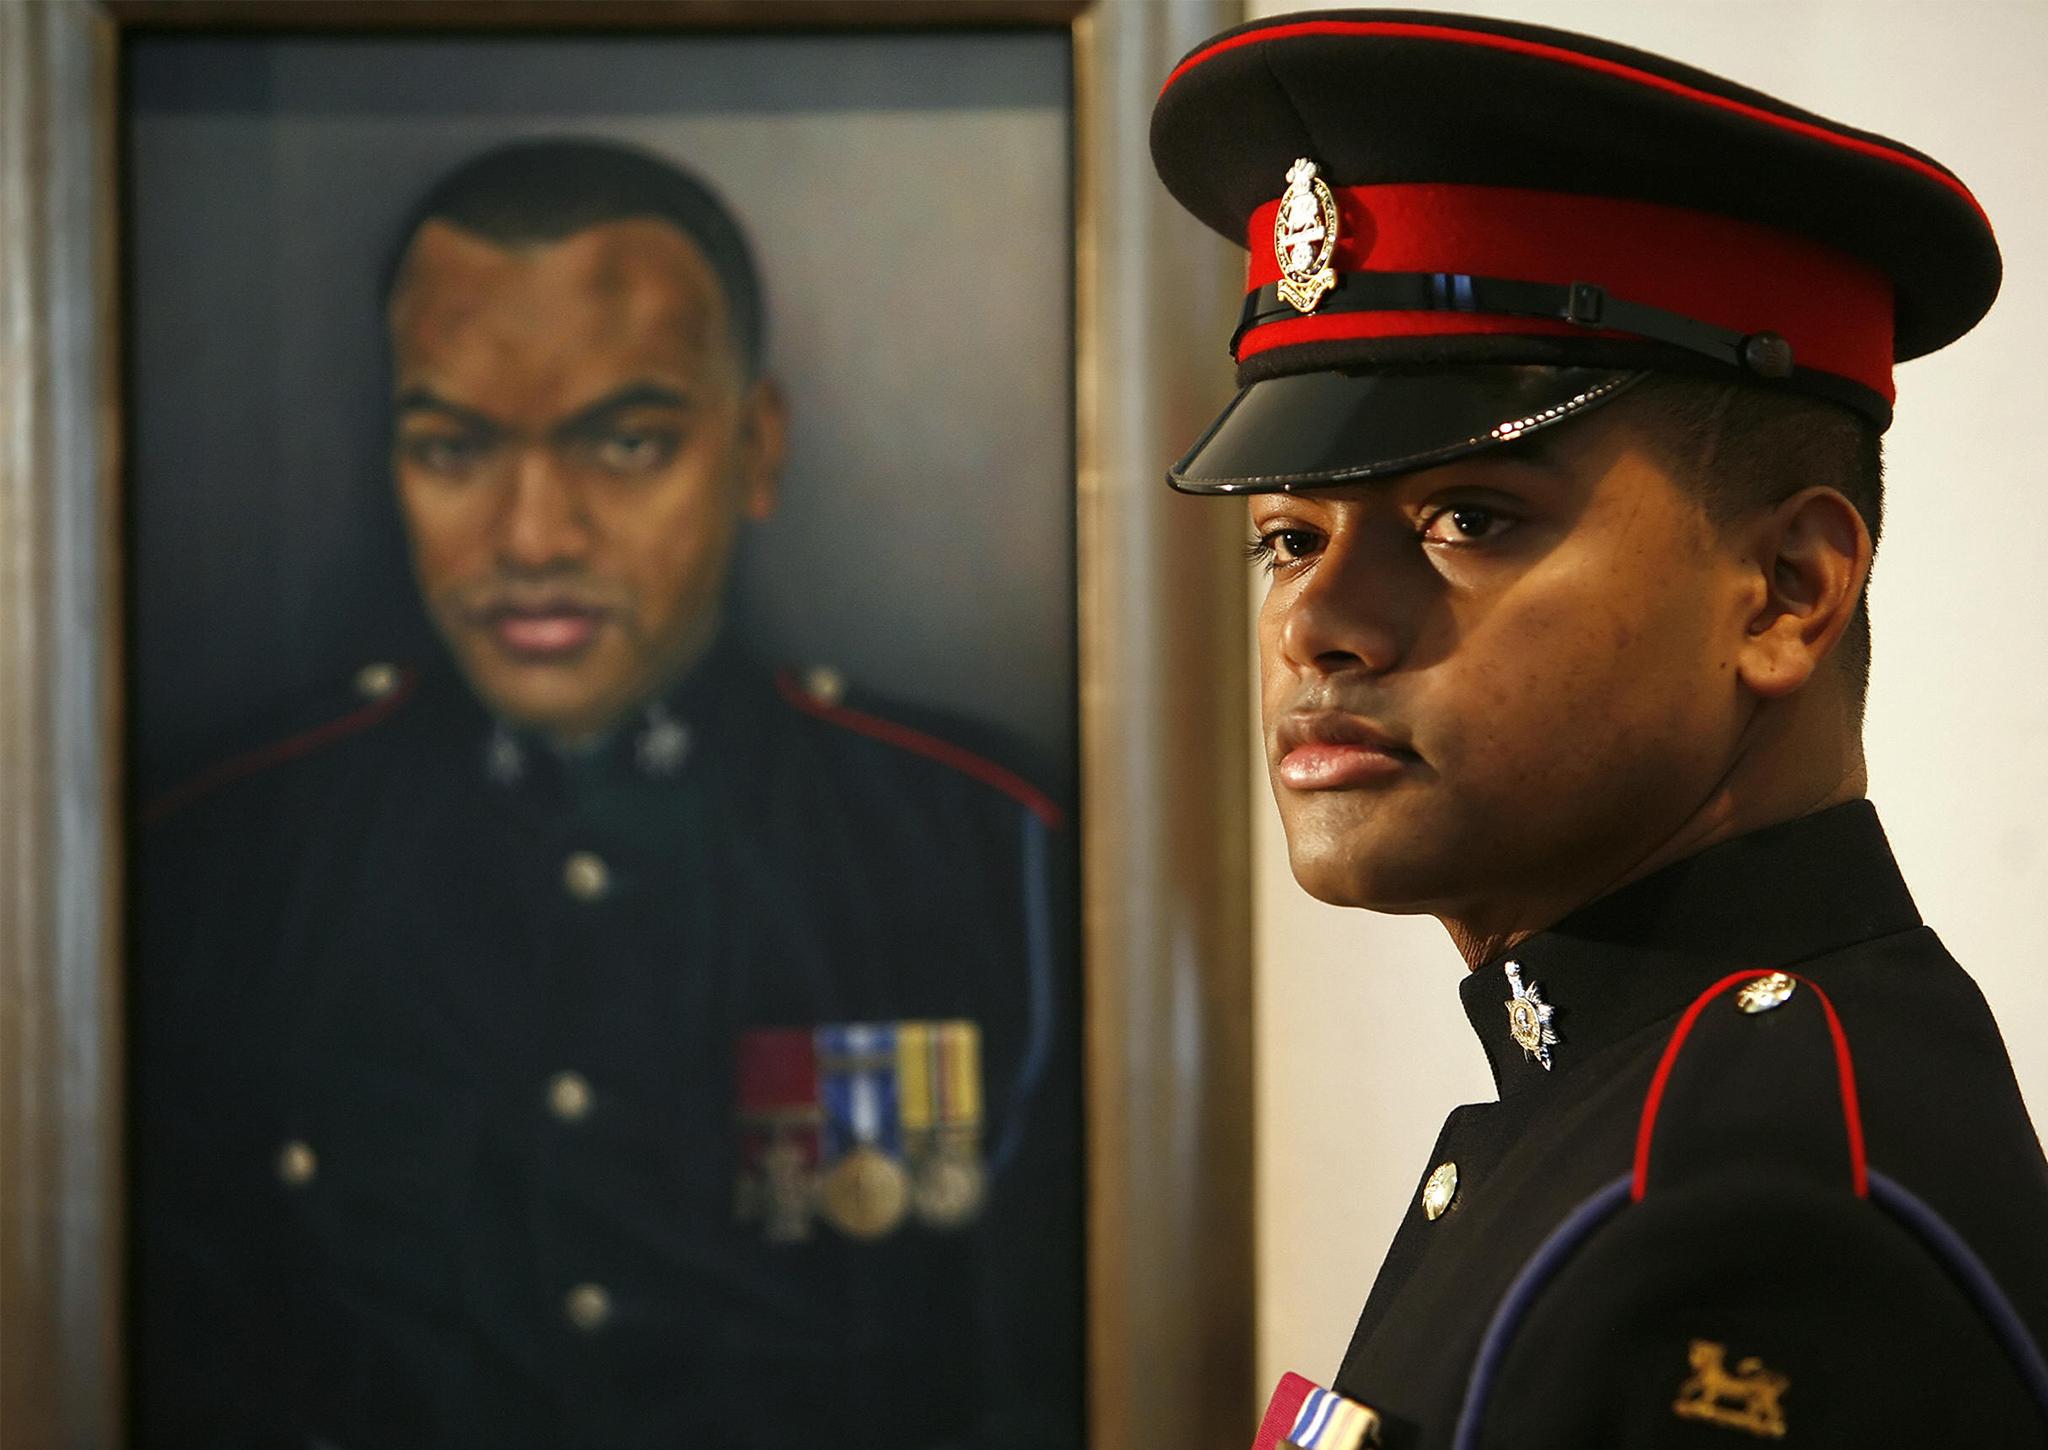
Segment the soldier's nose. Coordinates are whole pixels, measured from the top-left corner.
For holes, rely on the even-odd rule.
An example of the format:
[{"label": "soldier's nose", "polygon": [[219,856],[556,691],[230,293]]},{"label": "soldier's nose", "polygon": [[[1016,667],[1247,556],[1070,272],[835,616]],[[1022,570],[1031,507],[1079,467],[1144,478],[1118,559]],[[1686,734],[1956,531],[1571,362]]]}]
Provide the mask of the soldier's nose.
[{"label": "soldier's nose", "polygon": [[501,531],[501,549],[507,562],[517,567],[536,568],[583,556],[591,543],[592,525],[579,488],[540,450],[528,450],[520,459],[512,480]]}]

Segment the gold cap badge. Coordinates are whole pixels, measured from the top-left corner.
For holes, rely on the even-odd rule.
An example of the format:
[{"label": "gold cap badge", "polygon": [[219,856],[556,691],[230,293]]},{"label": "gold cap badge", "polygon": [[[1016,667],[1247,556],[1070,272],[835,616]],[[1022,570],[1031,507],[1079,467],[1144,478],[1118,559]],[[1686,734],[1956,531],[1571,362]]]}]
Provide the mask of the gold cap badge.
[{"label": "gold cap badge", "polygon": [[1338,206],[1330,187],[1319,177],[1314,162],[1300,157],[1287,172],[1287,188],[1280,198],[1274,224],[1274,250],[1282,275],[1277,287],[1278,295],[1303,314],[1313,312],[1337,280],[1331,265],[1340,232]]}]

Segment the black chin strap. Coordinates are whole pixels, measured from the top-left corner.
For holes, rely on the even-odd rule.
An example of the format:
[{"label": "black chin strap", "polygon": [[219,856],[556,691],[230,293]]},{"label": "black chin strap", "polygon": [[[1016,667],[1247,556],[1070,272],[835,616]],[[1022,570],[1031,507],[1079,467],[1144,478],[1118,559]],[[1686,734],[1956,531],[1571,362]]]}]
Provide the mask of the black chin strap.
[{"label": "black chin strap", "polygon": [[1234,358],[1244,333],[1259,325],[1306,315],[1388,311],[1440,311],[1554,319],[1589,328],[1611,329],[1678,346],[1761,378],[1784,379],[1793,374],[1791,345],[1775,332],[1735,333],[1674,312],[1612,297],[1601,286],[1586,283],[1552,284],[1444,273],[1366,272],[1344,273],[1313,314],[1304,314],[1279,297],[1277,284],[1269,284],[1248,295],[1230,346]]}]

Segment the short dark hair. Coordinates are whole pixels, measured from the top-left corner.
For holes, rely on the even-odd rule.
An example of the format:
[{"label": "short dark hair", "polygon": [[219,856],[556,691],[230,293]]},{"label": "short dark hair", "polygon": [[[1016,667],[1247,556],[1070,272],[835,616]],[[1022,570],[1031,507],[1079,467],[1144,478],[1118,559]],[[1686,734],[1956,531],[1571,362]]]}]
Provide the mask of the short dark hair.
[{"label": "short dark hair", "polygon": [[765,339],[765,311],[758,274],[746,236],[726,205],[705,182],[653,153],[617,143],[573,138],[542,138],[511,143],[473,157],[439,179],[410,211],[384,273],[382,293],[387,305],[401,277],[404,259],[417,232],[430,221],[442,221],[503,247],[555,242],[607,222],[653,218],[674,225],[700,249],[717,277],[729,309],[733,347],[749,378],[759,373]]},{"label": "short dark hair", "polygon": [[[1833,403],[1751,385],[1660,373],[1649,376],[1616,401],[1628,410],[1661,460],[1700,502],[1717,525],[1776,504],[1810,486],[1824,486],[1842,494],[1862,517],[1875,547],[1882,534],[1883,467],[1880,431],[1864,416]],[[1859,714],[1867,697],[1871,652],[1867,583],[1838,654],[1849,675]]]}]

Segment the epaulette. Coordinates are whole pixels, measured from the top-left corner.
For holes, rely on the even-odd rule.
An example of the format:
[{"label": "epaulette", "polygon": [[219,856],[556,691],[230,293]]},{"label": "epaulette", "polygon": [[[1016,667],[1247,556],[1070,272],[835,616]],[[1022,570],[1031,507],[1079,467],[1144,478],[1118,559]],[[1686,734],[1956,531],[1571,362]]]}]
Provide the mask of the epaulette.
[{"label": "epaulette", "polygon": [[1003,793],[1039,819],[1049,829],[1061,828],[1066,813],[1052,797],[1014,771],[974,751],[931,732],[846,703],[847,684],[839,671],[820,667],[800,675],[786,670],[776,674],[777,690],[786,703],[801,713],[908,753],[926,758]]},{"label": "epaulette", "polygon": [[232,752],[186,777],[150,800],[139,812],[139,824],[147,829],[228,785],[315,753],[341,740],[362,733],[391,718],[411,697],[419,680],[416,670],[380,661],[364,666],[351,677],[348,694],[337,713],[332,689],[322,692],[317,708],[305,706],[294,712],[300,719],[281,733],[273,728],[260,743]]},{"label": "epaulette", "polygon": [[[1452,1446],[1474,1450],[1517,1347],[1545,1338],[1532,1321],[1545,1295],[1594,1248],[1648,1235],[1657,1209],[1684,1204],[1701,1231],[1686,1235],[1700,1257],[1732,1253],[1766,1263],[1776,1244],[1752,1239],[1725,1215],[1730,1206],[1782,1202],[1784,1223],[1837,1225],[1845,1243],[1900,1245],[1932,1282],[1946,1283],[1964,1317],[1975,1321],[2003,1353],[2025,1397],[2048,1419],[2048,1363],[2009,1299],[1977,1254],[1932,1207],[1868,1163],[1850,1041],[1833,1004],[1819,984],[1793,973],[1752,969],[1728,975],[1701,994],[1682,1015],[1663,1051],[1641,1108],[1631,1167],[1568,1214],[1523,1265],[1493,1313],[1477,1354]],[[1785,1433],[1777,1399],[1785,1381],[1760,1359],[1737,1363],[1723,1344],[1695,1340],[1691,1378],[1677,1385],[1670,1412],[1776,1439]],[[1693,1214],[1699,1204],[1719,1205],[1713,1213]]]}]

